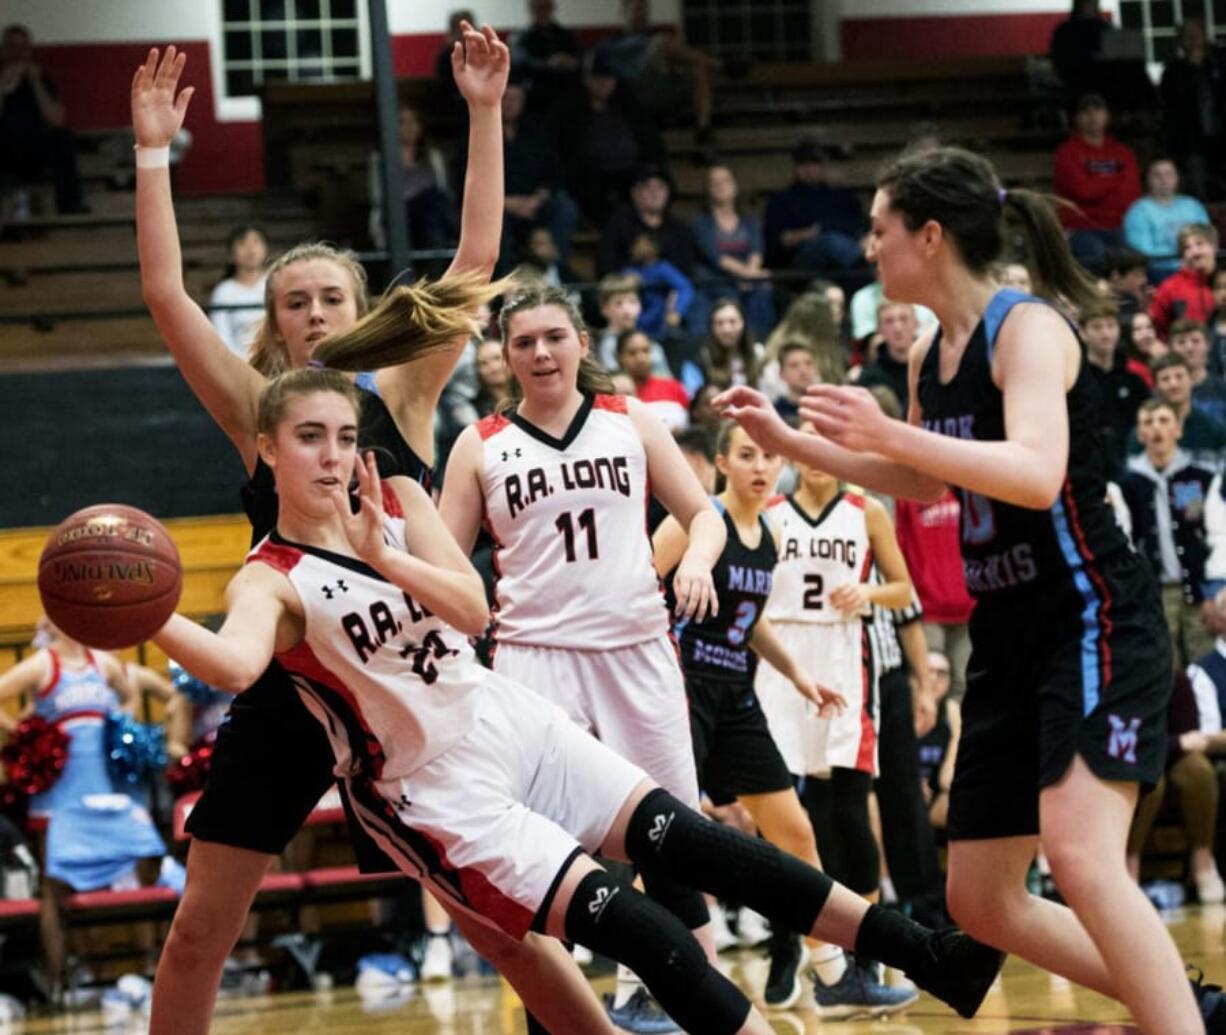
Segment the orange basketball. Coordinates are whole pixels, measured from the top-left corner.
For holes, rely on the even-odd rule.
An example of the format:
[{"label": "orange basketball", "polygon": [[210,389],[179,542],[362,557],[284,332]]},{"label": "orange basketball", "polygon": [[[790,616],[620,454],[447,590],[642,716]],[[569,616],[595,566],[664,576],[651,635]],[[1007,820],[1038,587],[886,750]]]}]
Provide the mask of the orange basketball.
[{"label": "orange basketball", "polygon": [[116,649],[136,645],[157,632],[172,614],[181,595],[182,575],[178,550],[164,527],[155,519],[139,509],[119,504],[101,504],[79,510],[62,522],[50,535],[40,556],[38,584],[43,606],[50,620],[69,637],[98,649]]}]

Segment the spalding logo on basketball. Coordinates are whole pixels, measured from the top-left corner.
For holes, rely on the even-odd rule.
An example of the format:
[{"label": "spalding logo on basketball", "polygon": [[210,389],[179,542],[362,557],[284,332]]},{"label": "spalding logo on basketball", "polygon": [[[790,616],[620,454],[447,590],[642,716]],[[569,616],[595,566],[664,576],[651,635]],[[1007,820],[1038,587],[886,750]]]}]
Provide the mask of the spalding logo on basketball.
[{"label": "spalding logo on basketball", "polygon": [[173,613],[183,587],[178,550],[162,524],[139,509],[119,504],[102,504],[79,510],[59,525],[50,535],[39,559],[38,587],[44,608],[50,620],[68,636],[97,649],[116,649],[136,645],[156,633]]}]

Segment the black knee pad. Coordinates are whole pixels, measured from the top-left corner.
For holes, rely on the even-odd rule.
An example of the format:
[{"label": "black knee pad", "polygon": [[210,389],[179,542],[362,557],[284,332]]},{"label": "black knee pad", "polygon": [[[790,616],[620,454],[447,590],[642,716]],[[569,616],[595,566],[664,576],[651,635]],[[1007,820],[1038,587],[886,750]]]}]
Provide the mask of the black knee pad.
[{"label": "black knee pad", "polygon": [[677,917],[628,885],[618,883],[604,870],[593,870],[580,881],[568,906],[565,920],[567,937],[595,951],[627,965],[640,977],[664,1009],[685,1031],[730,1035],[740,1030],[750,1012],[750,1003],[738,989],[709,964],[701,947]]},{"label": "black knee pad", "polygon": [[704,895],[692,886],[681,884],[660,867],[646,867],[641,872],[646,895],[667,909],[689,929],[694,931],[710,922],[710,914]]},{"label": "black knee pad", "polygon": [[828,876],[760,839],[747,837],[739,832],[706,819],[661,788],[656,788],[636,807],[626,830],[626,853],[645,872],[656,868],[717,897],[737,900],[763,914],[774,923],[803,934],[809,934],[833,886]]}]

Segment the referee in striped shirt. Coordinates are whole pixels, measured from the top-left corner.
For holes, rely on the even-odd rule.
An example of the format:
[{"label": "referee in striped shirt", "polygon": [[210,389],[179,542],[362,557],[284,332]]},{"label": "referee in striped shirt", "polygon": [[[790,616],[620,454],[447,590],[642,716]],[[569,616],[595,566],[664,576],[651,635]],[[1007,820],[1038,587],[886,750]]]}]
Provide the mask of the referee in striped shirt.
[{"label": "referee in striped shirt", "polygon": [[[879,712],[879,774],[875,786],[881,821],[883,845],[890,878],[901,906],[919,921],[937,927],[949,925],[944,903],[944,877],[940,871],[934,835],[922,795],[919,776],[917,737],[932,727],[935,717],[927,662],[928,650],[922,627],[923,608],[913,590],[911,606],[895,611],[874,607],[872,621],[867,624],[871,684],[875,686]],[[874,568],[873,579],[881,579]]]}]

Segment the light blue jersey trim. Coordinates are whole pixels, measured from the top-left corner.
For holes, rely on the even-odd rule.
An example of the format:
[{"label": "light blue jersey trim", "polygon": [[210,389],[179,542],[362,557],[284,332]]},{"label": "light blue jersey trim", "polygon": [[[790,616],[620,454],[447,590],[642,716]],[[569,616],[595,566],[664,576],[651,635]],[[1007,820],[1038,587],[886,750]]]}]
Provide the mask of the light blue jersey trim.
[{"label": "light blue jersey trim", "polygon": [[1051,510],[1055,533],[1075,586],[1084,603],[1081,615],[1084,632],[1081,641],[1081,658],[1083,701],[1083,716],[1089,715],[1098,705],[1101,694],[1101,673],[1098,654],[1098,643],[1101,632],[1099,617],[1102,602],[1090,581],[1072,535],[1062,500],[1057,499]]}]

